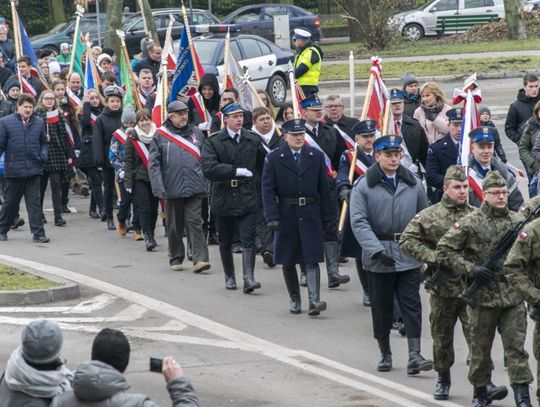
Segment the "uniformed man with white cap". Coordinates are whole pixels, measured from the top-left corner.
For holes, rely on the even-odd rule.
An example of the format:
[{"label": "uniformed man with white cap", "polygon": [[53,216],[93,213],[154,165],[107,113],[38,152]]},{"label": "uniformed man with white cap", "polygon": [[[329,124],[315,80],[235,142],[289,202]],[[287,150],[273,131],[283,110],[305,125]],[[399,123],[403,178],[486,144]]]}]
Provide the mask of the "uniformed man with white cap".
[{"label": "uniformed man with white cap", "polygon": [[318,86],[323,57],[323,53],[321,49],[311,41],[311,32],[304,28],[296,28],[294,31],[293,42],[297,50],[294,62],[295,74],[298,84],[303,91],[306,97],[319,91]]}]

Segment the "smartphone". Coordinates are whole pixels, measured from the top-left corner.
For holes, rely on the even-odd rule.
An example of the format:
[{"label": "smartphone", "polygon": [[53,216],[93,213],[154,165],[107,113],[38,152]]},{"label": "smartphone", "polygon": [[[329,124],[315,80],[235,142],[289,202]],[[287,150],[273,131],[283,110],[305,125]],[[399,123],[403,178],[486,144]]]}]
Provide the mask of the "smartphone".
[{"label": "smartphone", "polygon": [[153,372],[158,373],[162,373],[163,361],[163,359],[150,357],[150,371]]}]

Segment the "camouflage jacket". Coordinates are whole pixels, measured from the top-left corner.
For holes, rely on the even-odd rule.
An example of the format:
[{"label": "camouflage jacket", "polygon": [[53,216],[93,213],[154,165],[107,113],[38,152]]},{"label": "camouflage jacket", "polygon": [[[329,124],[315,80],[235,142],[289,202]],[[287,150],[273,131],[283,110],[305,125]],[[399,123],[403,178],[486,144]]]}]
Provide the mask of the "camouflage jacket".
[{"label": "camouflage jacket", "polygon": [[[521,220],[521,215],[505,209],[497,209],[484,202],[479,209],[465,216],[460,222],[456,222],[452,227],[441,239],[437,246],[437,260],[447,267],[472,279],[474,266],[479,264],[486,260],[495,246],[504,234]],[[506,280],[501,269],[493,269],[496,289],[490,290],[487,285],[482,285],[478,293],[478,305],[486,307],[507,307],[514,306],[523,301],[522,297]]]},{"label": "camouflage jacket", "polygon": [[521,213],[524,217],[528,217],[530,213],[532,213],[540,204],[540,195],[530,199],[520,208],[519,213]]},{"label": "camouflage jacket", "polygon": [[[474,210],[475,208],[467,204],[461,205],[457,205],[444,195],[441,202],[425,209],[415,216],[405,229],[400,238],[400,247],[405,253],[419,261],[426,263],[428,267],[427,274],[431,275],[437,270],[436,251],[436,246],[441,238],[452,226],[455,223]],[[458,273],[449,268],[445,269],[437,295],[449,298],[457,297],[466,287],[466,275]]]},{"label": "camouflage jacket", "polygon": [[519,235],[516,241],[509,252],[503,270],[505,276],[512,286],[521,294],[530,305],[534,305],[540,301],[540,218],[537,219],[527,224]]}]

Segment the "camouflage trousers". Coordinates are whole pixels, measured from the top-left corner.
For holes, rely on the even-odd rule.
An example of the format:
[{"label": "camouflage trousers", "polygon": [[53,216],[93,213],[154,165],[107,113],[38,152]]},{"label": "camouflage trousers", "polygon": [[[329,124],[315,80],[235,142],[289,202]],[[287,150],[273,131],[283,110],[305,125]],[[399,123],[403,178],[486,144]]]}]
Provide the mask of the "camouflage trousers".
[{"label": "camouflage trousers", "polygon": [[471,358],[468,379],[475,386],[484,386],[489,382],[491,375],[491,350],[496,330],[499,332],[503,343],[504,355],[507,361],[507,367],[510,383],[515,384],[530,383],[534,380],[528,364],[528,354],[524,348],[527,325],[527,317],[525,305],[522,303],[512,307],[486,307],[478,306],[474,309],[467,307],[469,319],[471,340]]},{"label": "camouflage trousers", "polygon": [[449,371],[454,364],[455,356],[453,343],[455,326],[458,319],[460,320],[464,336],[470,349],[469,322],[465,303],[457,298],[447,298],[438,296],[433,294],[430,298],[431,311],[430,316],[431,333],[433,341],[433,353],[434,367],[435,371],[440,372]]},{"label": "camouflage trousers", "polygon": [[540,322],[535,322],[535,326],[533,338],[533,353],[537,361],[537,387],[536,395],[539,401],[540,399],[540,385],[538,385],[539,382],[540,384]]}]

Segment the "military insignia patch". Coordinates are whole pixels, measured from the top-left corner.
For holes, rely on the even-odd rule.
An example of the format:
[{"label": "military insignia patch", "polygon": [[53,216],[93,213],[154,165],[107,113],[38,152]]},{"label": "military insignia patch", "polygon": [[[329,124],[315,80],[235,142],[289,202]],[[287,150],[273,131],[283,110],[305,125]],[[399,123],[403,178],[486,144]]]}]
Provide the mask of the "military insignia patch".
[{"label": "military insignia patch", "polygon": [[460,224],[456,222],[456,223],[453,224],[453,228],[455,229],[459,229],[460,228]]},{"label": "military insignia patch", "polygon": [[525,232],[521,232],[519,235],[520,238],[523,239],[527,238],[528,234]]}]

